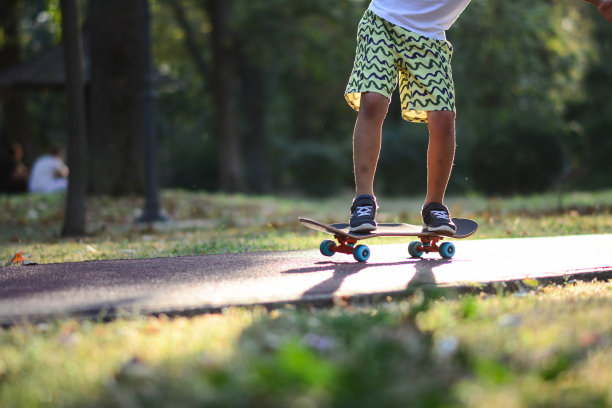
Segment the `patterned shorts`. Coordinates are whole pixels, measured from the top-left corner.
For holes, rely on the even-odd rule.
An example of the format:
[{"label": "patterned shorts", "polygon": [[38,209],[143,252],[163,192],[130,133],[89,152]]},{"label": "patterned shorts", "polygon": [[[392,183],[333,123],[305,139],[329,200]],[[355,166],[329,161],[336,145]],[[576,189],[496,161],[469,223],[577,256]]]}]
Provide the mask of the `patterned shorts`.
[{"label": "patterned shorts", "polygon": [[455,111],[454,90],[451,69],[452,47],[449,42],[425,37],[390,23],[367,10],[359,25],[358,34],[358,41],[354,66],[345,94],[346,100],[353,109],[359,110],[361,96],[361,92],[375,92],[390,98],[396,86],[399,77],[399,88],[403,118],[408,121],[420,123],[427,123],[427,111]]}]

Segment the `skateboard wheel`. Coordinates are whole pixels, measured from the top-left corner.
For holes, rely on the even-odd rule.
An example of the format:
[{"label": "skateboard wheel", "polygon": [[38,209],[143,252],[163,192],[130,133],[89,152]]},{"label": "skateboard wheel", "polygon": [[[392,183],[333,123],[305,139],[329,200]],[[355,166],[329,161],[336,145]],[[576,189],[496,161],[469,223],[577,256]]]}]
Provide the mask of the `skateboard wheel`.
[{"label": "skateboard wheel", "polygon": [[419,247],[423,246],[421,245],[423,244],[419,241],[413,241],[409,244],[408,249],[409,255],[414,258],[421,258],[424,252],[423,251],[419,251]]},{"label": "skateboard wheel", "polygon": [[333,240],[325,240],[321,242],[320,247],[320,251],[322,255],[329,257],[333,256],[335,253],[334,248],[335,250],[336,244]]},{"label": "skateboard wheel", "polygon": [[455,253],[455,245],[450,242],[445,242],[440,245],[439,252],[442,257],[446,259],[448,259],[452,258]]},{"label": "skateboard wheel", "polygon": [[364,262],[368,260],[370,256],[370,251],[368,246],[364,245],[359,245],[354,248],[353,253],[354,258],[359,262]]}]

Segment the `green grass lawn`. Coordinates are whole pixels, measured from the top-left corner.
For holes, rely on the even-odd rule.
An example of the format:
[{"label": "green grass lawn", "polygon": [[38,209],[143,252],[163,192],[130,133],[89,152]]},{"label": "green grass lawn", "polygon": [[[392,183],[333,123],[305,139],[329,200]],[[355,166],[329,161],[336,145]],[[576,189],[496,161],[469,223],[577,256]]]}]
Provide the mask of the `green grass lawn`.
[{"label": "green grass lawn", "polygon": [[[300,226],[296,218],[301,215],[329,222],[347,221],[351,195],[328,199],[312,200],[266,196],[262,197],[199,193],[174,190],[162,193],[162,208],[172,221],[164,224],[139,225],[134,222],[143,206],[140,198],[111,199],[106,197],[89,199],[87,205],[88,236],[76,240],[60,239],[64,197],[60,195],[44,196],[38,195],[0,196],[0,265],[7,265],[16,252],[22,251],[30,262],[42,263],[108,259],[159,257],[234,252],[308,249],[317,248],[323,235]],[[447,199],[453,216],[475,218],[481,225],[475,238],[524,237],[612,232],[612,190],[595,193],[579,193],[565,194],[562,200],[555,194],[503,199],[476,197]],[[420,224],[421,199],[384,198],[379,198],[380,210],[378,218],[381,222],[404,222]],[[406,241],[398,238],[395,242]]]},{"label": "green grass lawn", "polygon": [[[26,323],[0,329],[0,407],[96,406],[105,407],[411,407],[606,407],[612,404],[612,281],[533,286],[530,291],[460,294],[450,289],[417,289],[403,297],[339,302],[335,307],[229,308],[220,313],[183,317],[129,315],[109,322],[92,319],[61,318],[47,323]],[[0,264],[7,265],[18,250],[37,263],[251,251],[316,249],[323,235],[299,226],[298,214],[335,222],[346,218],[349,196],[323,200],[164,191],[162,198],[163,208],[173,221],[164,225],[140,226],[133,224],[143,203],[138,199],[92,198],[88,203],[88,237],[76,240],[60,239],[63,198],[59,196],[0,197]],[[482,226],[474,239],[612,232],[612,192],[565,194],[561,202],[556,194],[506,199],[450,198],[448,202],[454,215],[475,218]],[[381,220],[418,223],[419,200],[380,198]]]}]

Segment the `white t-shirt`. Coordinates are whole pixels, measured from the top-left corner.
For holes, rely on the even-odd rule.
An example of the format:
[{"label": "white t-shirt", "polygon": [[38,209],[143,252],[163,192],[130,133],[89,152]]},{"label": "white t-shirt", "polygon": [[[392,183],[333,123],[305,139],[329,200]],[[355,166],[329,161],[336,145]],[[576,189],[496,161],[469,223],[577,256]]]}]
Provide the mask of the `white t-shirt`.
[{"label": "white t-shirt", "polygon": [[66,167],[63,161],[59,157],[51,155],[43,155],[34,162],[31,173],[29,183],[29,192],[41,192],[46,193],[65,190],[67,186],[67,178],[58,178],[56,175],[57,172],[63,171]]},{"label": "white t-shirt", "polygon": [[427,37],[442,40],[446,40],[445,30],[449,29],[461,13],[467,6],[470,0],[372,0],[369,9],[375,14],[391,23]]}]

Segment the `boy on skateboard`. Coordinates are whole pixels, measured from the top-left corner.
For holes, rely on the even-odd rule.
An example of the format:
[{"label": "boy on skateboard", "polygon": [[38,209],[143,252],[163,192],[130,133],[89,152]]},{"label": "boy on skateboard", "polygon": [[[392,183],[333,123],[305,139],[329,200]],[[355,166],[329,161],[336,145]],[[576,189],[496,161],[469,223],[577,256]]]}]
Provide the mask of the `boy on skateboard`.
[{"label": "boy on skateboard", "polygon": [[[444,196],[450,176],[455,154],[455,108],[454,87],[451,68],[452,46],[446,39],[445,31],[451,26],[471,0],[372,0],[359,25],[356,55],[354,65],[345,93],[345,99],[351,107],[359,112],[353,135],[353,154],[356,194],[351,207],[350,231],[364,233],[376,229],[375,215],[378,207],[374,193],[374,179],[381,146],[382,125],[386,116],[392,93],[398,83],[403,118],[410,122],[427,123],[429,130],[429,142],[427,154],[427,192],[422,210],[423,230],[454,235],[456,228],[444,203]],[[612,22],[612,0],[585,0],[597,7],[607,20]]]}]

